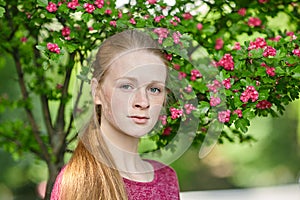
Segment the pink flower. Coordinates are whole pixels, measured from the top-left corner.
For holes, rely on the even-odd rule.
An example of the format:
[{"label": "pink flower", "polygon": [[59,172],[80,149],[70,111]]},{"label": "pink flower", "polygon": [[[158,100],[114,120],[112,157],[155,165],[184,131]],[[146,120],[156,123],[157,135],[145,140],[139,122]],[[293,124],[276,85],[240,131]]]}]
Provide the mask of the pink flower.
[{"label": "pink flower", "polygon": [[233,58],[231,54],[225,54],[222,58],[217,64],[219,65],[217,66],[221,66],[225,68],[223,69],[230,71],[234,70],[234,65]]},{"label": "pink flower", "polygon": [[199,31],[202,30],[203,26],[201,23],[198,23],[197,26],[196,26]]},{"label": "pink flower", "polygon": [[250,99],[253,103],[254,102],[258,99],[259,94],[256,89],[252,86],[247,86],[246,90],[241,94],[240,100],[245,103],[246,101],[247,103]]},{"label": "pink flower", "polygon": [[294,49],[292,52],[293,54],[299,57],[300,57],[300,49],[296,48],[298,49]]},{"label": "pink flower", "polygon": [[69,8],[75,10],[77,6],[78,7],[80,4],[79,5],[78,0],[72,0],[70,3],[69,1],[67,5],[68,7]]},{"label": "pink flower", "polygon": [[94,4],[99,8],[102,8],[104,5],[104,0],[95,0]]},{"label": "pink flower", "polygon": [[170,110],[171,114],[171,118],[174,119],[176,119],[182,116],[183,114],[183,110],[181,109],[179,109],[171,107]]},{"label": "pink flower", "polygon": [[240,50],[241,48],[240,43],[238,42],[236,42],[233,48],[233,50]]},{"label": "pink flower", "polygon": [[52,52],[59,54],[60,53],[60,49],[57,44],[53,43],[47,43],[47,47],[51,53]]},{"label": "pink flower", "polygon": [[256,105],[256,108],[261,109],[267,109],[271,108],[272,104],[271,102],[270,104],[270,102],[266,100],[261,100],[263,101],[259,101]]},{"label": "pink flower", "polygon": [[275,76],[275,68],[273,67],[267,67],[266,69],[266,73],[270,76],[272,77]]},{"label": "pink flower", "polygon": [[180,32],[179,31],[175,31],[177,32],[174,32],[172,36],[175,44],[179,44],[180,42],[180,37],[182,36]]},{"label": "pink flower", "polygon": [[178,24],[176,21],[170,20],[170,22],[173,26],[177,26]]},{"label": "pink flower", "polygon": [[136,23],[135,19],[133,18],[132,18],[128,21],[132,24],[135,25]]},{"label": "pink flower", "polygon": [[273,56],[277,55],[276,54],[276,49],[270,46],[267,46],[264,51],[263,54],[264,57]]},{"label": "pink flower", "polygon": [[179,72],[178,77],[179,80],[181,80],[187,76],[186,73],[182,72]]},{"label": "pink flower", "polygon": [[230,121],[230,114],[231,114],[230,110],[225,110],[227,111],[220,111],[218,114],[218,119],[221,123],[225,123]]},{"label": "pink flower", "polygon": [[245,16],[246,12],[246,8],[240,8],[237,13],[242,16]]},{"label": "pink flower", "polygon": [[222,38],[217,38],[219,39],[216,39],[215,49],[218,50],[222,49],[224,44],[224,40],[223,42]]},{"label": "pink flower", "polygon": [[273,38],[269,38],[269,40],[277,42],[282,38],[280,35],[277,35],[277,36]]},{"label": "pink flower", "polygon": [[248,21],[248,25],[254,27],[262,25],[261,24],[261,20],[259,18],[255,17],[250,17]]},{"label": "pink flower", "polygon": [[258,0],[259,3],[264,4],[262,3],[267,3],[269,1],[267,0]]},{"label": "pink flower", "polygon": [[238,110],[235,110],[231,113],[236,114],[237,114],[240,119],[242,116],[242,111],[240,109],[236,109]]},{"label": "pink flower", "polygon": [[207,86],[209,90],[210,91],[214,93],[217,93],[218,92],[218,88],[220,88],[222,86],[220,82],[218,80],[214,80],[212,84],[207,84]]},{"label": "pink flower", "polygon": [[226,89],[230,89],[231,87],[231,78],[228,78],[224,80],[223,79],[222,83]]},{"label": "pink flower", "polygon": [[84,7],[86,12],[91,13],[93,13],[94,9],[95,11],[95,6],[93,4],[85,3],[84,2]]},{"label": "pink flower", "polygon": [[175,70],[180,70],[180,65],[179,64],[175,64],[174,62],[173,67]]},{"label": "pink flower", "polygon": [[64,37],[68,37],[70,35],[70,31],[71,31],[69,27],[64,27],[61,32]]},{"label": "pink flower", "polygon": [[166,127],[163,132],[162,135],[167,136],[169,136],[171,134],[172,128],[170,127]]},{"label": "pink flower", "polygon": [[117,24],[115,20],[111,20],[113,21],[110,21],[110,25],[114,27],[116,27]]},{"label": "pink flower", "polygon": [[162,20],[161,19],[165,18],[165,16],[161,15],[159,16],[154,17],[154,21],[157,23],[158,23]]},{"label": "pink flower", "polygon": [[148,0],[146,1],[150,4],[154,4],[157,3],[157,0]]},{"label": "pink flower", "polygon": [[181,21],[179,17],[175,16],[174,15],[174,20],[180,23]]},{"label": "pink flower", "polygon": [[193,105],[194,104],[185,104],[184,106],[186,114],[190,114],[193,110],[197,110],[196,109]]},{"label": "pink flower", "polygon": [[248,50],[256,49],[261,48],[263,48],[267,46],[267,44],[264,38],[257,37],[255,41],[251,41],[249,45]]},{"label": "pink flower", "polygon": [[193,18],[193,16],[188,12],[183,14],[182,15],[185,20],[189,20]]},{"label": "pink flower", "polygon": [[158,39],[159,44],[162,44],[163,40],[164,39],[168,37],[169,32],[167,28],[155,28],[153,32],[157,34],[159,38]]},{"label": "pink flower", "polygon": [[159,120],[161,120],[162,125],[166,125],[167,123],[167,116],[165,115],[161,115],[160,117],[159,115]]},{"label": "pink flower", "polygon": [[108,15],[111,15],[112,14],[112,10],[108,9],[107,10],[106,9],[104,13]]},{"label": "pink flower", "polygon": [[295,32],[289,31],[285,33],[287,34],[286,35],[291,37],[291,40],[293,40],[297,39],[296,35],[293,33]]},{"label": "pink flower", "polygon": [[266,73],[270,76],[272,77],[275,76],[275,68],[273,67],[268,66],[264,63],[261,64],[262,67],[266,67]]},{"label": "pink flower", "polygon": [[191,72],[191,80],[194,81],[198,78],[201,78],[202,76],[203,75],[199,72],[200,71],[196,69],[192,69]]},{"label": "pink flower", "polygon": [[27,37],[23,37],[19,40],[23,43],[26,43],[27,41]]},{"label": "pink flower", "polygon": [[122,18],[123,15],[121,10],[120,12],[119,10],[118,14],[118,18]]},{"label": "pink flower", "polygon": [[191,85],[189,85],[185,87],[185,91],[188,93],[190,93],[194,90],[193,89]]},{"label": "pink flower", "polygon": [[57,10],[57,5],[55,3],[51,2],[50,1],[46,7],[46,10],[51,13],[58,11]]},{"label": "pink flower", "polygon": [[169,61],[173,60],[172,59],[172,54],[165,54],[165,58]]},{"label": "pink flower", "polygon": [[218,97],[211,97],[210,100],[210,106],[214,107],[215,106],[219,105],[221,103],[221,99]]}]

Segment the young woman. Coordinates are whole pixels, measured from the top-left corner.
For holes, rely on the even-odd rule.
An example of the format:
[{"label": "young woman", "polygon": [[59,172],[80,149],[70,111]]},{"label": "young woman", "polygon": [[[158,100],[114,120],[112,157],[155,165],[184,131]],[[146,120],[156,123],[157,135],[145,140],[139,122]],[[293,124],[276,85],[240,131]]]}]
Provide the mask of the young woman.
[{"label": "young woman", "polygon": [[176,174],[171,168],[153,160],[142,160],[137,151],[139,138],[150,132],[156,123],[166,99],[166,91],[165,86],[168,73],[167,65],[162,52],[158,47],[156,42],[146,34],[135,30],[129,30],[117,34],[107,39],[101,46],[96,56],[96,60],[93,66],[93,77],[91,83],[91,89],[94,102],[94,110],[93,117],[80,135],[78,144],[69,162],[62,170],[58,176],[51,195],[51,200],[81,200],[85,199],[94,200],[121,200],[126,199],[133,200],[174,200],[179,199],[179,189]]}]

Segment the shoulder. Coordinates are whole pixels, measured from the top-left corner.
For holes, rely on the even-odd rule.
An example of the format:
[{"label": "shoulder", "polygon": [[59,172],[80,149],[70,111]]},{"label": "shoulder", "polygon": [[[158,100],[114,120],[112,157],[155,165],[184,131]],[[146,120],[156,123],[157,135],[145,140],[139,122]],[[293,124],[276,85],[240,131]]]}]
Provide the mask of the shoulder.
[{"label": "shoulder", "polygon": [[175,170],[171,167],[160,162],[153,160],[146,160],[150,163],[151,163],[154,169],[155,173],[158,177],[158,178],[162,179],[167,180],[173,179],[173,181],[177,181],[177,176]]}]

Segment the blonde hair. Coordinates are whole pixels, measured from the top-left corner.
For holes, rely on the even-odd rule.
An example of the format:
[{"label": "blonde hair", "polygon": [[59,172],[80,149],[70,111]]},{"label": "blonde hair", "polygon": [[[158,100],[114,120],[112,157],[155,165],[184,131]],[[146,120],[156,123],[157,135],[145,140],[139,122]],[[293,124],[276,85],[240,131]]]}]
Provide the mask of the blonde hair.
[{"label": "blonde hair", "polygon": [[[95,105],[93,116],[81,135],[77,146],[71,158],[64,171],[60,189],[60,200],[76,200],[89,199],[96,200],[100,199],[107,200],[123,200],[128,198],[123,180],[120,174],[116,168],[112,157],[99,130],[100,129],[101,115],[101,108],[99,105]],[[135,30],[127,30],[109,37],[106,41],[103,42],[98,51],[93,67],[93,77],[97,79],[99,85],[104,77],[106,71],[117,57],[123,53],[134,50],[144,50],[153,53],[161,58],[165,63],[164,55],[152,38],[146,34]]]}]

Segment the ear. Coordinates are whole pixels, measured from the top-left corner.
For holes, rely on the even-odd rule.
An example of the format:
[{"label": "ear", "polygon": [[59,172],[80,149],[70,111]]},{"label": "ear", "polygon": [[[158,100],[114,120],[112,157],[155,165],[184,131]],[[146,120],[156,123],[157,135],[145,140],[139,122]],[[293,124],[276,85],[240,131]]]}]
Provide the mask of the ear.
[{"label": "ear", "polygon": [[95,104],[97,105],[101,104],[100,96],[99,95],[98,80],[96,78],[92,78],[91,83],[91,91],[94,103]]}]

